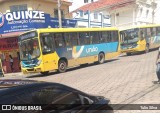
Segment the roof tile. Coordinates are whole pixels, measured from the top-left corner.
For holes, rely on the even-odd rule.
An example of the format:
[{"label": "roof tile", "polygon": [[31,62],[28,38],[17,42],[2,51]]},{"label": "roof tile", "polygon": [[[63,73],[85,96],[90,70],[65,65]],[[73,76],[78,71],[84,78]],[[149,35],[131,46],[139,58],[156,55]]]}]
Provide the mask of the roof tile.
[{"label": "roof tile", "polygon": [[98,1],[91,3],[85,5],[75,10],[75,11],[80,10],[85,11],[90,10],[91,11],[95,10],[99,8],[103,8],[104,7],[113,5],[113,6],[117,5],[121,3],[126,3],[131,2],[136,0],[98,0]]}]

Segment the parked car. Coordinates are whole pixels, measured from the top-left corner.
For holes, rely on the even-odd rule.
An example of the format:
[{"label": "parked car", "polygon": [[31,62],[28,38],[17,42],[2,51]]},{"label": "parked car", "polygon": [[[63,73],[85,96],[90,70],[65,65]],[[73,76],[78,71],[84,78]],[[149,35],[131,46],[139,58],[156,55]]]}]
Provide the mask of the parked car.
[{"label": "parked car", "polygon": [[[42,110],[41,112],[50,113],[101,113],[113,113],[112,107],[109,106],[110,100],[105,98],[101,96],[95,96],[87,94],[81,91],[75,89],[68,86],[57,83],[42,82],[38,81],[24,80],[0,80],[0,104],[5,105],[13,105],[9,109],[16,113],[19,112],[23,112],[28,110],[28,108],[24,108],[24,106],[31,105],[35,106],[39,106],[39,104],[41,108],[34,109],[36,113]],[[3,110],[4,110],[8,113],[8,112],[5,107]]]}]

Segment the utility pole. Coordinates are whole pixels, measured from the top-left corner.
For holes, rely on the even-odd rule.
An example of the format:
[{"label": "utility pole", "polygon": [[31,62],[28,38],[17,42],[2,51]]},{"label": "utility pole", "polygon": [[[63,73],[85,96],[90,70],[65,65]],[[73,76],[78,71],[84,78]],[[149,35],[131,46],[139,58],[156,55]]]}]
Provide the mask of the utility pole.
[{"label": "utility pole", "polygon": [[59,24],[59,28],[62,28],[62,24],[61,13],[61,0],[58,0],[58,16]]},{"label": "utility pole", "polygon": [[152,4],[151,2],[152,8],[152,24],[154,24],[154,20],[155,21],[154,19],[156,11],[155,13],[155,11],[157,7],[157,2],[156,4],[155,0],[153,0]]}]

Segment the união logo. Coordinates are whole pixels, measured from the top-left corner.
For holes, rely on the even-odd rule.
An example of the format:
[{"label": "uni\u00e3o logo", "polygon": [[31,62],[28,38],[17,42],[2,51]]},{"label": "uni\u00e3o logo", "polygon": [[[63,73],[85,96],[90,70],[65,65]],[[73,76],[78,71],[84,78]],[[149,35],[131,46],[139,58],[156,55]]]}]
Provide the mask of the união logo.
[{"label": "uni\u00e3o logo", "polygon": [[87,48],[86,51],[87,53],[98,52],[98,47],[92,46],[94,47]]},{"label": "uni\u00e3o logo", "polygon": [[0,27],[2,27],[4,23],[4,16],[0,11]]},{"label": "uni\u00e3o logo", "polygon": [[72,50],[72,57],[75,59],[79,57],[80,57],[81,53],[83,52],[84,46],[81,46],[79,50],[77,52],[76,50],[76,46],[74,46]]}]

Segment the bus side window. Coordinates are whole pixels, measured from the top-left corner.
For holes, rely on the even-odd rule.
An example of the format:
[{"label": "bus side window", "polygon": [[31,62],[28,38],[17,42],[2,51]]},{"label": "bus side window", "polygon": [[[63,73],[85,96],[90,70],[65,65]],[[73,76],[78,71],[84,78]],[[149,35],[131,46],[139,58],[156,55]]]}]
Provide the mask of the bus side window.
[{"label": "bus side window", "polygon": [[81,32],[79,33],[80,45],[85,45],[90,44],[90,39],[89,32]]},{"label": "bus side window", "polygon": [[99,36],[98,32],[94,31],[96,32],[90,32],[90,40],[91,42],[89,43],[94,44],[98,44],[100,39],[99,40]]},{"label": "bus side window", "polygon": [[147,38],[151,38],[151,28],[147,28]]},{"label": "bus side window", "polygon": [[55,44],[57,48],[61,47],[65,47],[65,41],[63,35],[63,33],[56,33],[54,34]]},{"label": "bus side window", "polygon": [[77,46],[78,44],[78,37],[77,32],[72,32],[74,33],[69,33],[70,41],[71,45],[73,46]]},{"label": "bus side window", "polygon": [[148,38],[147,33],[145,29],[140,29],[140,40],[143,40],[145,37],[148,41]]},{"label": "bus side window", "polygon": [[152,30],[152,34],[151,32],[152,37],[156,36],[156,28],[153,28]]},{"label": "bus side window", "polygon": [[105,38],[106,39],[104,35],[105,35],[104,32],[100,32],[100,42],[102,43],[106,42]]},{"label": "bus side window", "polygon": [[124,42],[125,32],[122,32],[121,30],[120,35],[120,42],[124,43],[122,42]]},{"label": "bus side window", "polygon": [[72,46],[71,43],[72,45],[69,33],[64,33],[64,37],[66,46]]},{"label": "bus side window", "polygon": [[102,33],[101,40],[102,44],[104,42],[111,42],[111,37],[112,39],[111,34],[111,32],[109,31],[103,31]]},{"label": "bus side window", "polygon": [[110,40],[113,42],[117,42],[118,40],[118,31],[112,31],[111,34],[112,39]]},{"label": "bus side window", "polygon": [[156,36],[160,36],[160,27],[157,27],[156,30]]},{"label": "bus side window", "polygon": [[53,52],[54,50],[53,42],[53,38],[52,34],[48,33],[43,33],[39,36],[41,36],[41,41],[42,51],[44,54]]}]

